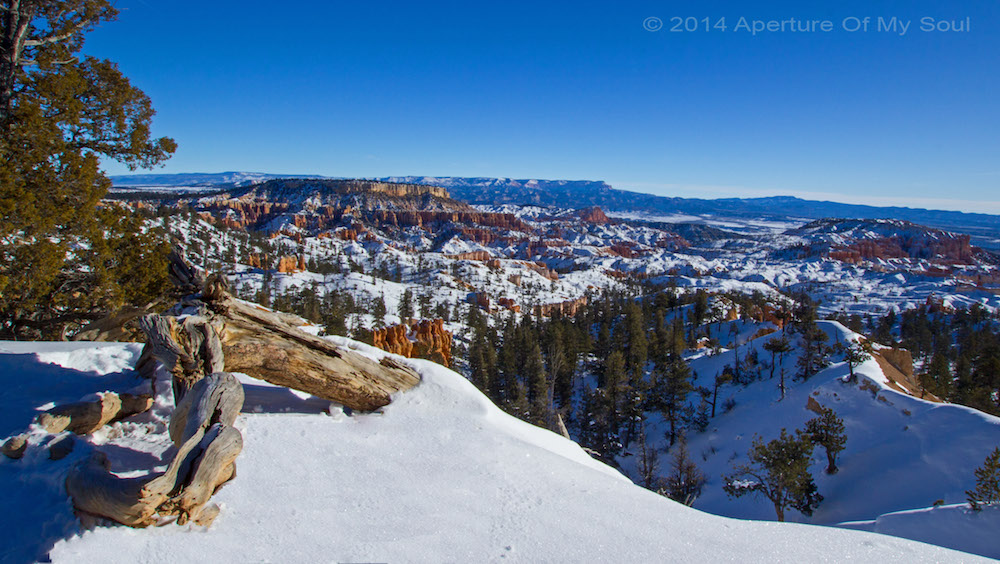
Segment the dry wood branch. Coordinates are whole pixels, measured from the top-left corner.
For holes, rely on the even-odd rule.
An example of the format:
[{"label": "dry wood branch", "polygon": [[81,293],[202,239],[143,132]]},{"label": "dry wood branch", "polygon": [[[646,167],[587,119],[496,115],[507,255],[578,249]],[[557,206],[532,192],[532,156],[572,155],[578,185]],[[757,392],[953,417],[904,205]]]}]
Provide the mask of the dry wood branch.
[{"label": "dry wood branch", "polygon": [[82,402],[58,406],[38,416],[35,421],[48,432],[55,434],[67,430],[79,435],[86,435],[92,433],[107,424],[148,410],[152,405],[152,397],[147,395],[117,394],[108,392],[101,395],[100,400],[89,402]]},{"label": "dry wood branch", "polygon": [[215,373],[197,382],[178,407],[170,423],[171,437],[180,448],[165,472],[152,478],[122,479],[110,474],[107,459],[98,454],[73,469],[67,479],[66,486],[76,509],[85,514],[101,516],[134,527],[147,527],[175,515],[180,524],[191,521],[207,526],[218,514],[219,508],[207,502],[217,489],[235,476],[235,460],[242,449],[242,436],[232,425],[243,404],[243,387],[231,373]]}]

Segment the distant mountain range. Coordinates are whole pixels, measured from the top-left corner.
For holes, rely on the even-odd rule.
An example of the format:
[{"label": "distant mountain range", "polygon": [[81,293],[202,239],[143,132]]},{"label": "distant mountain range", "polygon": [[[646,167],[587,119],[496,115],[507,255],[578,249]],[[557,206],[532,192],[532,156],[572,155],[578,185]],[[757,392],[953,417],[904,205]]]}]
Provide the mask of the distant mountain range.
[{"label": "distant mountain range", "polygon": [[[379,181],[438,186],[448,189],[453,198],[473,204],[499,205],[504,204],[578,208],[597,206],[613,211],[638,211],[653,214],[679,214],[748,217],[818,219],[827,218],[878,219],[882,218],[903,220],[936,228],[971,234],[974,244],[989,249],[1000,250],[1000,216],[994,215],[902,207],[879,207],[822,201],[812,201],[786,196],[751,198],[702,199],[669,197],[619,190],[602,181],[539,180],[533,179],[397,176],[373,179]],[[277,178],[329,178],[316,175],[283,175],[264,173],[225,172],[216,174],[200,173],[112,176],[115,188],[219,188],[238,187]]]}]

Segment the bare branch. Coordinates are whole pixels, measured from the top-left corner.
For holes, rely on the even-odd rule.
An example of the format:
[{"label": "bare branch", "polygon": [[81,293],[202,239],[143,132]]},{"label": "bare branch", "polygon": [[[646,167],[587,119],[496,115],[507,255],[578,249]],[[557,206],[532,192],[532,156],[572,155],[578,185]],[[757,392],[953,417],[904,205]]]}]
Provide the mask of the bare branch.
[{"label": "bare branch", "polygon": [[68,31],[64,33],[56,35],[51,35],[40,39],[26,40],[22,44],[24,48],[36,47],[48,44],[60,42],[70,38],[81,31],[93,22],[89,20],[84,20],[75,25]]}]

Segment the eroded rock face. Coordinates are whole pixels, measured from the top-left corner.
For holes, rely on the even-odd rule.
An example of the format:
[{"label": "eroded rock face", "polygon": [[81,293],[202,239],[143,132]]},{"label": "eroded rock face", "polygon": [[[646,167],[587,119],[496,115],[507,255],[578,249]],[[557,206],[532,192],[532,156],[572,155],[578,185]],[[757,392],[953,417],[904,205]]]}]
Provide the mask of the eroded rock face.
[{"label": "eroded rock face", "polygon": [[579,216],[582,221],[588,223],[601,224],[605,224],[609,222],[609,219],[600,207],[595,206],[580,211]]},{"label": "eroded rock face", "polygon": [[279,273],[289,273],[302,272],[306,270],[305,260],[304,257],[285,256],[279,259],[277,269]]},{"label": "eroded rock face", "polygon": [[451,359],[452,333],[443,329],[443,319],[423,320],[409,325],[396,325],[381,329],[373,332],[373,345],[388,352],[410,358],[423,358],[449,367]]},{"label": "eroded rock face", "polygon": [[588,301],[586,295],[576,299],[552,304],[538,305],[534,307],[534,315],[541,317],[551,317],[555,316],[566,317],[571,317],[575,315],[581,307],[587,305]]}]

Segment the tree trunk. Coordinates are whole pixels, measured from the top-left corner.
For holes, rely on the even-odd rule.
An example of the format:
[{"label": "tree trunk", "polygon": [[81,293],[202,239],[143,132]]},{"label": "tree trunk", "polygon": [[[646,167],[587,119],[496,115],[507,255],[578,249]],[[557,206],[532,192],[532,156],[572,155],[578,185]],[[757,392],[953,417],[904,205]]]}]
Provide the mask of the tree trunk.
[{"label": "tree trunk", "polygon": [[370,411],[388,404],[391,400],[391,394],[408,389],[419,383],[419,377],[413,370],[387,358],[378,363],[326,340],[306,333],[288,324],[280,316],[228,297],[221,304],[224,309],[220,315],[225,321],[225,338],[223,344],[227,370],[241,372],[277,385],[294,388],[357,410]]},{"label": "tree trunk", "polygon": [[152,396],[146,395],[118,394],[108,392],[101,394],[101,399],[90,402],[82,402],[58,406],[37,416],[36,422],[49,433],[56,434],[68,430],[78,435],[90,434],[107,424],[148,410],[152,405]]},{"label": "tree trunk", "polygon": [[826,453],[828,461],[828,466],[826,470],[826,474],[834,474],[838,472],[838,468],[836,467],[835,460],[835,455],[828,450]]},{"label": "tree trunk", "polygon": [[388,404],[393,393],[408,389],[419,383],[419,377],[413,370],[387,358],[377,362],[301,330],[296,326],[306,324],[301,318],[268,310],[233,298],[226,291],[228,284],[223,277],[214,275],[207,280],[200,300],[181,302],[185,307],[198,309],[199,315],[188,317],[182,324],[170,317],[150,316],[143,318],[141,324],[148,337],[147,344],[153,354],[173,375],[176,402],[204,374],[221,370],[244,373],[255,378],[308,393],[360,411],[370,411]]},{"label": "tree trunk", "polygon": [[170,437],[179,448],[175,457],[165,472],[151,479],[147,477],[124,479],[110,473],[107,458],[99,452],[72,469],[66,480],[66,488],[77,510],[85,514],[108,518],[132,527],[144,527],[161,523],[171,516],[177,516],[178,523],[183,524],[190,520],[207,527],[218,514],[218,507],[207,503],[216,490],[235,476],[235,460],[242,448],[242,436],[232,425],[242,407],[244,398],[242,386],[232,374],[216,373],[198,381],[178,406],[170,421]]}]

